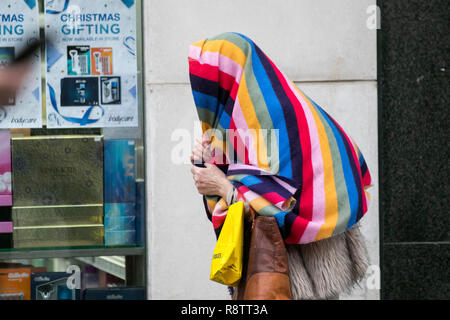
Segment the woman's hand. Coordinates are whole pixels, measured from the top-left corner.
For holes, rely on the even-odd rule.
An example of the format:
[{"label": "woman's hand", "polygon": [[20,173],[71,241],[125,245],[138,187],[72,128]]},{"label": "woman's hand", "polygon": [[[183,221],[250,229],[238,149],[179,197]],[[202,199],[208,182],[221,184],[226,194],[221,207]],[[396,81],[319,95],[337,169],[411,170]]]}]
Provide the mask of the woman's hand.
[{"label": "woman's hand", "polygon": [[196,163],[198,164],[206,162],[210,160],[211,158],[211,150],[210,141],[205,138],[207,137],[198,137],[195,142],[194,148],[191,155],[190,159],[192,164]]},{"label": "woman's hand", "polygon": [[233,187],[230,181],[226,177],[224,173],[215,165],[206,163],[206,168],[201,168],[194,165],[191,167],[191,171],[196,186],[199,193],[203,195],[216,195],[226,199],[228,194]]}]

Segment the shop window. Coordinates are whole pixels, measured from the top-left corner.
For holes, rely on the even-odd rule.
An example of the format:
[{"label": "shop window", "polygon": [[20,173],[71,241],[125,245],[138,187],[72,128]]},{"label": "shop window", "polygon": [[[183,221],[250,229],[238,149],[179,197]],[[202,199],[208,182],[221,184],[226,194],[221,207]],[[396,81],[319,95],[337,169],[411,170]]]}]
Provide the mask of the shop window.
[{"label": "shop window", "polygon": [[[25,83],[0,108],[0,299],[70,300],[75,299],[146,299],[146,245],[145,178],[142,59],[142,0],[109,0],[95,1],[95,7],[90,0],[33,1],[13,0],[1,4],[4,23],[0,32],[0,68],[9,66],[28,47],[39,40],[41,44],[41,52],[34,52],[28,58],[31,63]],[[22,281],[11,281],[18,277]]]}]

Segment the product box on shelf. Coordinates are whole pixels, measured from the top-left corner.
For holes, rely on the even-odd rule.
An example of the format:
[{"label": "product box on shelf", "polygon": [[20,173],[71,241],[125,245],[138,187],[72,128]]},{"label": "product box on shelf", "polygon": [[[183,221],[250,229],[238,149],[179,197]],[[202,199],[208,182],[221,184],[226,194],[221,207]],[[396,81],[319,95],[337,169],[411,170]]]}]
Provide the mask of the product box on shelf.
[{"label": "product box on shelf", "polygon": [[27,128],[13,128],[9,130],[11,135],[11,137],[21,137],[30,136],[31,134],[31,130],[33,129]]},{"label": "product box on shelf", "polygon": [[104,152],[105,158],[104,162],[105,174],[105,203],[119,203],[132,204],[134,207],[135,199],[135,177],[136,173],[135,164],[135,144],[134,140],[105,140],[104,145]]},{"label": "product box on shelf", "polygon": [[11,167],[11,145],[10,138],[11,138],[9,130],[0,130],[0,249],[12,248],[13,244],[12,242],[13,236],[13,225],[11,213],[12,199]]},{"label": "product box on shelf", "polygon": [[32,265],[28,264],[19,263],[15,262],[14,263],[8,262],[0,262],[0,269],[22,268],[29,268],[31,269],[31,273],[36,272],[47,272],[47,271],[46,267],[36,267]]},{"label": "product box on shelf", "polygon": [[79,246],[99,246],[104,244],[104,229],[103,225],[86,225],[82,226],[61,226],[51,227],[47,226],[43,227],[14,227],[13,240],[14,248],[52,247]]},{"label": "product box on shelf", "polygon": [[14,187],[13,201],[15,210],[26,210],[30,207],[42,207],[70,205],[79,205],[88,206],[93,204],[97,205],[103,203],[103,141],[101,136],[39,136],[35,137],[12,138],[12,179]]},{"label": "product box on shelf", "polygon": [[109,246],[131,245],[135,245],[136,243],[136,231],[134,230],[125,230],[113,231],[105,230],[105,244]]},{"label": "product box on shelf", "polygon": [[64,272],[40,272],[36,273],[31,273],[31,300],[80,300],[80,289],[69,287],[75,284],[68,278],[72,275]]},{"label": "product box on shelf", "polygon": [[106,215],[104,223],[106,232],[107,231],[114,231],[131,230],[135,230],[136,217],[134,216],[130,216],[116,217],[107,216]]},{"label": "product box on shelf", "polygon": [[13,204],[14,248],[100,245],[104,245],[103,206],[103,140],[101,136],[72,136],[45,136],[17,137],[12,139],[12,179],[14,187]]},{"label": "product box on shelf", "polygon": [[105,245],[135,245],[135,222],[136,182],[135,145],[134,140],[105,140],[104,157],[105,219]]},{"label": "product box on shelf", "polygon": [[11,172],[11,151],[10,134],[9,130],[0,130],[0,206],[12,206],[12,195]]},{"label": "product box on shelf", "polygon": [[137,181],[136,186],[136,195],[137,193],[136,200],[136,244],[141,246],[145,244],[145,181]]},{"label": "product box on shelf", "polygon": [[31,267],[20,267],[18,268],[0,268],[0,300],[30,300],[30,289]]},{"label": "product box on shelf", "polygon": [[145,300],[145,287],[117,287],[113,288],[91,288],[83,290],[83,300]]},{"label": "product box on shelf", "polygon": [[52,226],[52,227],[57,226],[90,225],[101,225],[103,222],[103,205],[90,205],[81,207],[77,206],[74,207],[70,206],[28,207],[24,210],[14,208],[12,217],[15,227]]}]

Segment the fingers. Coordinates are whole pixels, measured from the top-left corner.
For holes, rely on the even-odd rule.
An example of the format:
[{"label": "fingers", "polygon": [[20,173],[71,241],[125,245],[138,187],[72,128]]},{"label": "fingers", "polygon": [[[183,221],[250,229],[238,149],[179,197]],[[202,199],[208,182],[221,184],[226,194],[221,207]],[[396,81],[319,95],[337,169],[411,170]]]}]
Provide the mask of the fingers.
[{"label": "fingers", "polygon": [[191,172],[193,176],[194,184],[197,189],[198,192],[203,195],[205,192],[203,184],[201,181],[201,178],[200,173],[202,169],[193,165],[191,168]]},{"label": "fingers", "polygon": [[202,163],[203,161],[203,159],[202,154],[197,151],[194,151],[191,156],[191,157],[194,161],[196,163]]},{"label": "fingers", "polygon": [[191,156],[191,163],[199,163],[203,162],[203,153],[201,147],[200,147],[197,145],[196,145],[193,150]]},{"label": "fingers", "polygon": [[197,137],[195,140],[194,147],[198,146],[199,144],[201,147],[202,143],[202,139],[201,137]]},{"label": "fingers", "polygon": [[201,144],[204,146],[209,145],[211,143],[210,138],[203,134],[200,138]]},{"label": "fingers", "polygon": [[199,193],[203,195],[217,195],[221,196],[226,195],[224,191],[226,186],[231,184],[228,180],[225,175],[215,164],[205,163],[205,168],[202,168],[194,166],[191,167],[191,172],[193,176],[194,183]]},{"label": "fingers", "polygon": [[198,167],[194,165],[192,165],[191,168],[191,173],[194,175],[198,175],[201,169],[201,168]]},{"label": "fingers", "polygon": [[211,144],[211,141],[206,137],[197,137],[194,144],[194,147],[199,147],[197,148],[203,149]]},{"label": "fingers", "polygon": [[195,141],[194,147],[192,151],[191,159],[191,163],[200,163],[208,161],[211,157],[210,141],[208,140],[204,140],[208,138],[202,137],[197,137]]},{"label": "fingers", "polygon": [[213,177],[221,178],[226,176],[225,175],[215,164],[205,163],[205,171],[206,169],[208,173],[207,174]]},{"label": "fingers", "polygon": [[191,168],[191,172],[193,176],[193,180],[198,188],[198,184],[201,184],[204,179],[205,173],[203,170],[205,170],[205,168],[201,168],[194,165]]}]

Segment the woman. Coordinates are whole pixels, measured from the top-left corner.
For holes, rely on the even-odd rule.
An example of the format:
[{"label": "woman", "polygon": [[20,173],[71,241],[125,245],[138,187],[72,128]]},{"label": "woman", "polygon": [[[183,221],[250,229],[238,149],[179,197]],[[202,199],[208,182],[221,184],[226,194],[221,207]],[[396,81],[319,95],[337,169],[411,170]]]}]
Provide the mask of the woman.
[{"label": "woman", "polygon": [[[327,113],[295,86],[251,40],[244,35],[233,33],[227,33],[192,44],[189,53],[189,70],[194,99],[204,134],[196,143],[191,158],[192,162],[206,163],[204,168],[193,165],[191,169],[196,187],[204,197],[205,208],[218,237],[226,216],[228,206],[237,201],[244,201],[246,216],[250,218],[249,211],[258,215],[275,217],[287,248],[291,289],[294,299],[332,299],[349,289],[363,277],[368,265],[364,241],[358,229],[358,222],[367,211],[369,196],[366,190],[371,184],[371,178],[365,160],[355,143]],[[239,287],[233,298],[239,298],[243,288]],[[249,239],[247,231],[244,241],[248,244]]]}]

